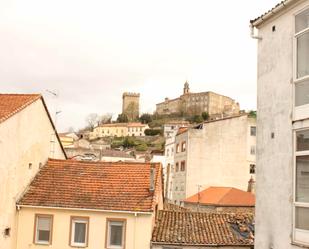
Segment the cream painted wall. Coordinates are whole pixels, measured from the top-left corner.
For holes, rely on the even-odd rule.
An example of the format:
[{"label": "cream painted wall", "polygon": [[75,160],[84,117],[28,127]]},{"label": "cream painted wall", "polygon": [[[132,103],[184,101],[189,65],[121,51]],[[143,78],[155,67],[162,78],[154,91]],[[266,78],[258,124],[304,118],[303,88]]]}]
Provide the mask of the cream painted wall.
[{"label": "cream painted wall", "polygon": [[[150,248],[150,244],[152,229],[152,224],[154,216],[153,214],[137,214],[137,217],[133,214],[101,212],[79,211],[50,209],[34,208],[22,207],[18,214],[19,218],[18,229],[18,236],[17,249],[47,249],[45,248],[54,249],[73,249],[69,245],[70,223],[70,216],[85,216],[89,217],[89,233],[88,248],[93,249],[105,249],[106,229],[106,218],[117,218],[126,219],[126,249],[145,249]],[[52,245],[48,246],[44,245],[36,245],[33,243],[34,231],[34,220],[35,214],[53,214],[53,234]]]},{"label": "cream painted wall", "polygon": [[[16,249],[16,210],[15,203],[38,171],[40,165],[44,165],[49,157],[60,158],[65,158],[59,143],[56,139],[54,156],[50,153],[51,149],[51,139],[54,132],[41,100],[39,99],[24,109],[0,124],[0,249]],[[5,237],[3,233],[5,228],[11,228],[11,236]]]}]

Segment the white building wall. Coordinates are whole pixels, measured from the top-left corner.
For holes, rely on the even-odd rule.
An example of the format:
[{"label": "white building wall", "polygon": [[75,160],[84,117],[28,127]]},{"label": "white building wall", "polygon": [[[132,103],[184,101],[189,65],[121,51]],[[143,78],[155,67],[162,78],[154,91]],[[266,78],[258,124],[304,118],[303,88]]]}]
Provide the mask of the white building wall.
[{"label": "white building wall", "polygon": [[[44,165],[49,157],[58,158],[65,158],[60,146],[59,142],[55,137],[54,153],[51,154],[51,142],[54,132],[51,124],[41,100],[39,99],[21,111],[11,117],[0,124],[0,249],[15,249],[16,243],[16,202],[39,169],[40,165]],[[11,228],[10,237],[4,237],[4,229]]]},{"label": "white building wall", "polygon": [[[173,180],[174,174],[173,174],[175,166],[174,160],[175,148],[175,136],[171,137],[167,137],[165,141],[165,164],[163,168],[164,180],[164,188],[165,198],[169,200],[172,200],[173,197],[172,196],[173,190],[172,192],[173,184],[172,186]],[[169,174],[168,176],[167,171],[168,165],[170,169]]]},{"label": "white building wall", "polygon": [[[299,248],[291,244],[292,240],[293,202],[293,145],[292,122],[293,98],[293,48],[294,26],[294,14],[309,4],[308,0],[306,1],[296,1],[298,6],[290,9],[281,15],[277,15],[277,18],[266,22],[263,26],[259,28],[259,36],[263,37],[258,43],[258,69],[257,104],[258,108],[257,123],[258,130],[257,135],[257,151],[256,200],[255,247],[259,249],[282,249]],[[274,25],[277,31],[272,31]]]},{"label": "white building wall", "polygon": [[179,201],[192,195],[197,193],[200,185],[200,189],[204,189],[211,186],[218,186],[235,187],[247,191],[248,183],[251,176],[250,171],[250,164],[255,163],[255,155],[250,155],[250,150],[251,146],[255,146],[255,137],[250,138],[250,127],[255,125],[255,118],[247,118],[247,114],[243,116],[205,123],[203,129],[190,129],[186,132],[176,137],[176,144],[186,140],[186,152],[181,152],[175,155],[175,162],[185,160],[186,162],[186,171],[175,173],[174,182],[179,185],[185,180],[185,189],[184,193],[180,192],[177,196],[173,195],[173,199]]}]

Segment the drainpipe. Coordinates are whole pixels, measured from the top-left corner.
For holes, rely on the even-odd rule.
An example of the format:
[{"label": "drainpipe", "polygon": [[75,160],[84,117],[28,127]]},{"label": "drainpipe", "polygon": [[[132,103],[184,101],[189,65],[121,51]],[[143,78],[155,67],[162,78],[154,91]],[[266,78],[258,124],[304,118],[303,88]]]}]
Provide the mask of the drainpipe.
[{"label": "drainpipe", "polygon": [[251,23],[250,26],[250,35],[252,39],[262,40],[262,37],[255,34],[255,30],[253,25]]},{"label": "drainpipe", "polygon": [[137,215],[138,215],[135,211],[134,216],[134,238],[133,245],[133,249],[136,249],[136,223]]}]

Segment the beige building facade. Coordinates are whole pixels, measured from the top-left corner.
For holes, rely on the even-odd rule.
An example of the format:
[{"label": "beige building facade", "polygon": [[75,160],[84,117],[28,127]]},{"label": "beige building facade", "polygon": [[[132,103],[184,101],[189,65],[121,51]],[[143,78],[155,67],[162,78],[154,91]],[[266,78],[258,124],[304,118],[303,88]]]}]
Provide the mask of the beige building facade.
[{"label": "beige building facade", "polygon": [[175,140],[175,150],[173,180],[172,184],[173,186],[171,191],[172,201],[179,203],[190,196],[198,192],[199,188],[206,188],[212,186],[225,186],[238,188],[247,192],[249,178],[255,174],[255,157],[256,135],[256,123],[255,118],[252,118],[245,114],[219,120],[210,121],[196,127],[178,133]]},{"label": "beige building facade", "polygon": [[[0,249],[16,249],[17,229],[18,226],[16,208],[16,203],[22,194],[39,170],[41,166],[45,164],[49,157],[56,158],[66,158],[52,122],[43,99],[40,95],[32,95],[0,94]],[[9,114],[3,116],[3,111]],[[28,248],[26,244],[23,248]]]},{"label": "beige building facade", "polygon": [[165,101],[156,105],[156,113],[160,115],[181,114],[187,114],[191,115],[200,114],[203,112],[207,112],[211,117],[216,118],[214,117],[228,116],[239,113],[240,109],[239,104],[234,100],[229,97],[225,96],[212,92],[191,93],[190,91],[188,81],[184,85],[183,94],[178,98],[169,100],[171,99],[166,98]]},{"label": "beige building facade", "polygon": [[137,119],[139,117],[140,103],[139,105],[140,94],[138,93],[134,93],[124,92],[122,97],[123,101],[122,104],[122,114],[124,114],[128,117],[129,121],[133,121]]},{"label": "beige building facade", "polygon": [[90,133],[90,140],[92,140],[104,137],[120,137],[133,136],[138,137],[145,136],[145,130],[150,128],[149,127],[149,126],[145,124],[139,123],[114,123],[110,124],[104,124],[94,128],[93,132]]}]

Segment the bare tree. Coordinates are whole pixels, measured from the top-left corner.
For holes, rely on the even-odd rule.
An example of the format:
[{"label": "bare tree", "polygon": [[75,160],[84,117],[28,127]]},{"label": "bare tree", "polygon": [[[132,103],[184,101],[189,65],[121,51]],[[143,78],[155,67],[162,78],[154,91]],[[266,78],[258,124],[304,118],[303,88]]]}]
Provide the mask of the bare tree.
[{"label": "bare tree", "polygon": [[100,120],[99,115],[95,113],[90,113],[92,114],[88,114],[86,118],[87,125],[91,130],[91,132],[94,128],[94,127],[98,125]]},{"label": "bare tree", "polygon": [[106,113],[102,115],[99,117],[99,124],[104,124],[111,123],[113,115],[112,113]]},{"label": "bare tree", "polygon": [[130,121],[134,121],[138,119],[138,112],[139,114],[138,106],[135,102],[131,102],[127,107],[125,111],[125,113],[127,116],[129,120]]}]

